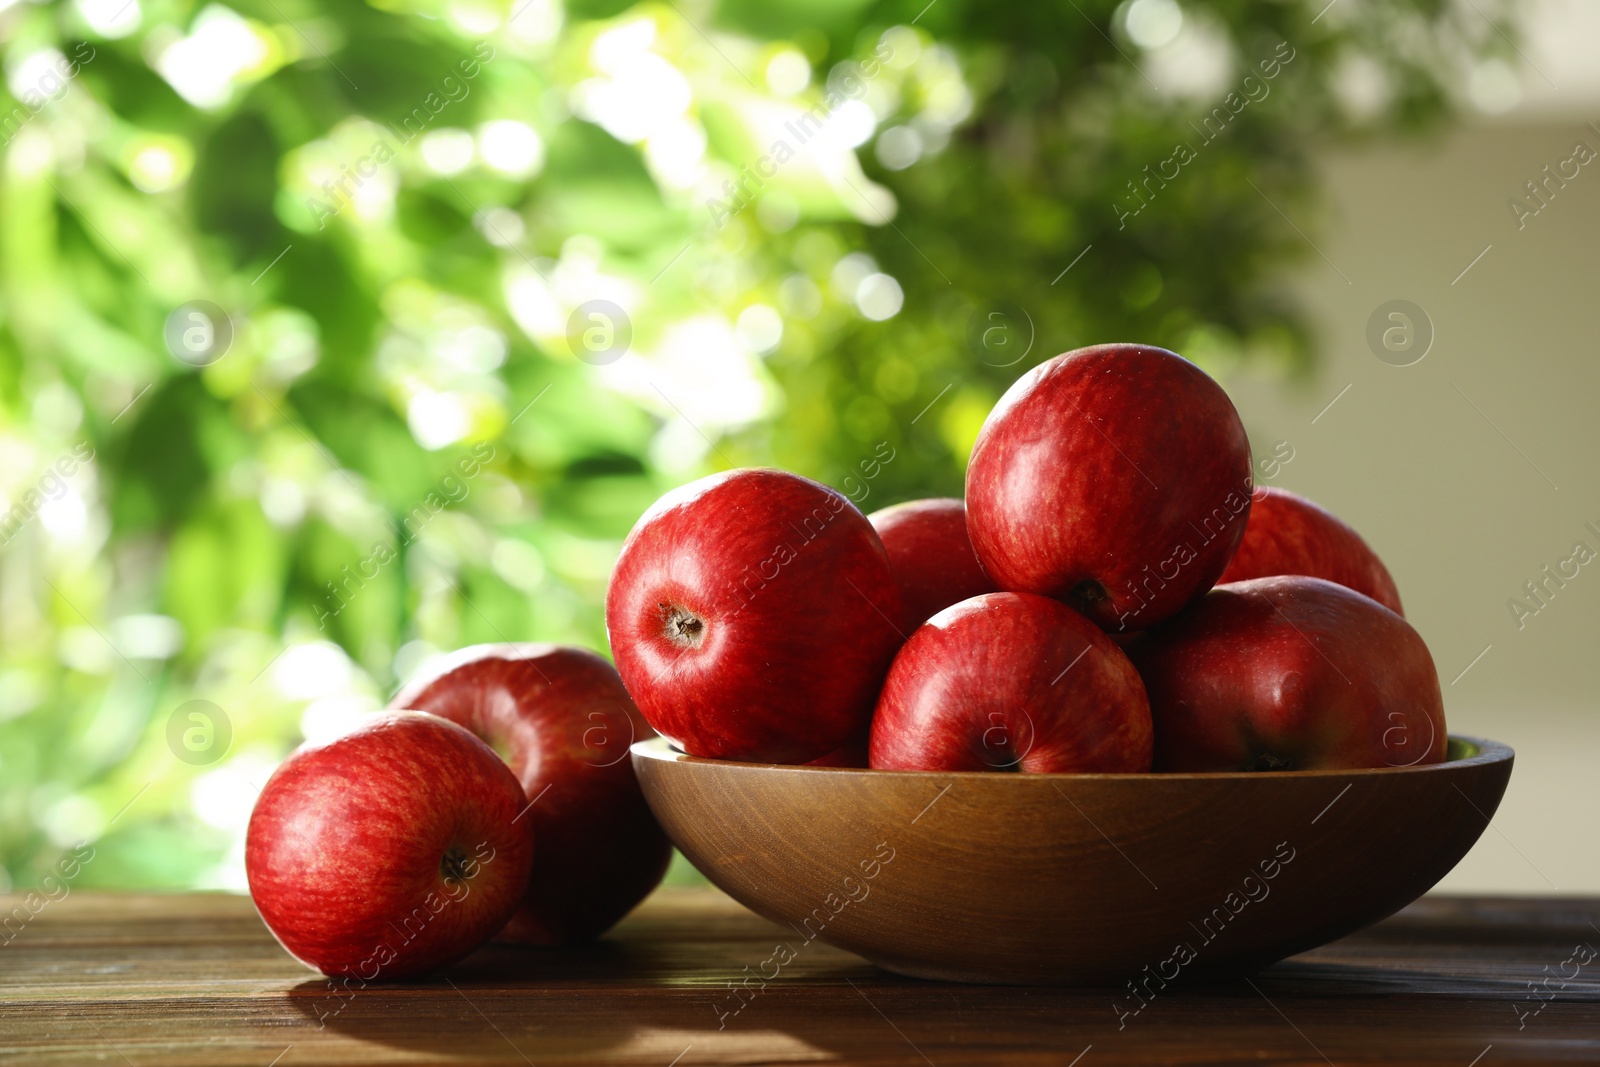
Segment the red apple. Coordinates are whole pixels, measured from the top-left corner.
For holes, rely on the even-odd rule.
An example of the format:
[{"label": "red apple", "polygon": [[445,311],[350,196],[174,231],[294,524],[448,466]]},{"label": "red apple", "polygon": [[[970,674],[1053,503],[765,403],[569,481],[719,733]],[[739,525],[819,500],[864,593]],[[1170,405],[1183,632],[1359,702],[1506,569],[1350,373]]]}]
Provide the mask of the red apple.
[{"label": "red apple", "polygon": [[499,936],[501,940],[544,945],[576,944],[600,936],[659,884],[671,857],[671,845],[648,808],[627,755],[631,742],[653,736],[610,663],[588,650],[546,644],[498,644],[465,648],[397,693],[390,706],[430,712],[462,725],[504,755],[531,805],[524,821],[530,822],[539,852],[522,905]]},{"label": "red apple", "polygon": [[464,957],[503,926],[521,900],[529,875],[534,843],[527,819],[518,819],[527,802],[516,779],[492,749],[463,728],[431,715],[392,712],[335,741],[295,751],[270,777],[256,802],[247,831],[245,862],[251,894],[265,924],[291,955],[328,975],[370,980],[395,978],[439,967]]},{"label": "red apple", "polygon": [[867,516],[884,544],[901,595],[904,621],[901,628],[908,635],[935,613],[960,601],[998,590],[979,565],[967,529],[965,503],[949,497],[911,501],[886,507]]},{"label": "red apple", "polygon": [[1059,601],[1027,593],[993,593],[972,598],[939,612],[913,634],[894,661],[873,718],[869,755],[872,768],[949,771],[1002,770],[1042,773],[1149,771],[1152,757],[1152,721],[1144,688],[1131,662],[1101,629]]},{"label": "red apple", "polygon": [[1132,652],[1146,685],[1155,722],[1157,771],[1352,769],[1437,763],[1446,755],[1447,733],[1437,672],[1424,641],[1404,619],[1370,598],[1316,577],[1280,576],[1220,585],[1181,615],[1147,634]]},{"label": "red apple", "polygon": [[1371,597],[1398,614],[1404,615],[1397,587],[1383,563],[1357,532],[1326,509],[1303,497],[1284,489],[1263,486],[1255,489],[1244,538],[1218,584],[1279,575],[1302,575],[1326,579]]},{"label": "red apple", "polygon": [[897,625],[901,607],[887,555],[870,523],[843,495],[816,482],[776,469],[742,469],[716,474],[667,493],[647,511],[626,539],[607,594],[606,622],[618,670],[640,709],[656,730],[693,756],[798,764],[826,755],[865,729],[883,675],[903,638]]},{"label": "red apple", "polygon": [[1246,431],[1225,392],[1199,368],[1171,352],[1143,345],[1117,344],[1078,349],[1046,361],[1017,380],[990,413],[973,448],[966,484],[969,532],[982,567],[1001,589],[1051,595],[1077,608],[1104,629],[1119,632],[1146,628],[1172,615],[1216,583],[1243,535],[1250,507],[1251,461]]}]

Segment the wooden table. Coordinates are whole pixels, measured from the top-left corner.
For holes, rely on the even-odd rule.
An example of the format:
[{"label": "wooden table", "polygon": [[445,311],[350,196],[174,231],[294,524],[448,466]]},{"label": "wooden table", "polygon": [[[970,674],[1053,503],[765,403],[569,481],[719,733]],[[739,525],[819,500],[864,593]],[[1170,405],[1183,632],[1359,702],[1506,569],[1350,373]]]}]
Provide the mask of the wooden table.
[{"label": "wooden table", "polygon": [[[1246,982],[1168,989],[1118,1029],[1118,990],[977,987],[914,981],[880,972],[851,955],[815,942],[739,1010],[727,982],[756,969],[788,934],[712,890],[661,890],[596,948],[537,953],[490,947],[432,981],[370,987],[343,999],[279,950],[244,897],[111,895],[76,892],[43,908],[0,949],[0,1058],[26,1064],[251,1065],[434,1063],[698,1065],[819,1062],[934,1065],[1181,1063],[1340,1064],[1377,1061],[1487,1067],[1509,1063],[1600,1062],[1600,959],[1579,962],[1600,945],[1600,899],[1429,898],[1364,933],[1280,964]],[[5,913],[20,901],[0,897]]]}]

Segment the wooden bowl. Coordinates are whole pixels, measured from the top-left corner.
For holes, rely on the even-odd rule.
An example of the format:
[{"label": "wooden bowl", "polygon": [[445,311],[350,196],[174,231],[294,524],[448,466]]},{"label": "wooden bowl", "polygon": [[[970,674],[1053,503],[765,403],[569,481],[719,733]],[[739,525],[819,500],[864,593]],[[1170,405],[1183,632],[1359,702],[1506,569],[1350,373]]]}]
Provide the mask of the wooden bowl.
[{"label": "wooden bowl", "polygon": [[1511,774],[1513,751],[1496,742],[1452,736],[1447,763],[1376,770],[1133,775],[904,772],[753,764],[688,757],[658,739],[635,744],[631,756],[649,804],[676,845],[707,878],[745,905],[792,930],[782,950],[750,967],[767,979],[813,938],[847,949],[890,971],[923,978],[1002,984],[1128,984],[1128,1011],[1180,974],[1242,974],[1353,932],[1396,911],[1432,887],[1474,844],[1493,815]]}]

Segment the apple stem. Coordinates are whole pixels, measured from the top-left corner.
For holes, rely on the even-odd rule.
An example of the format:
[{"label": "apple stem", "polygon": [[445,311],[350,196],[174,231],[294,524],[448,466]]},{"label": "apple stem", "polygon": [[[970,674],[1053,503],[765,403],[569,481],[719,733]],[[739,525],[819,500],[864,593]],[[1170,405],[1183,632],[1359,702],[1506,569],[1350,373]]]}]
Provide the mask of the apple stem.
[{"label": "apple stem", "polygon": [[1068,592],[1068,601],[1081,608],[1108,599],[1109,595],[1105,587],[1099,582],[1091,579],[1079,583]]}]

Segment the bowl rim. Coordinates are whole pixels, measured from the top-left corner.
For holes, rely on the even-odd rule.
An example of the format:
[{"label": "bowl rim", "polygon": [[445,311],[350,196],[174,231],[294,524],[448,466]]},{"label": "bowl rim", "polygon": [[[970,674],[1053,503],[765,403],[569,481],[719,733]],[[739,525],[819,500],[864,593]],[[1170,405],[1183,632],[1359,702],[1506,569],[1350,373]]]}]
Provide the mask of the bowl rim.
[{"label": "bowl rim", "polygon": [[[1509,745],[1494,740],[1451,733],[1446,760],[1434,764],[1372,768],[1340,768],[1275,771],[1073,773],[1009,773],[994,771],[938,771],[834,767],[726,760],[694,756],[675,749],[665,737],[659,736],[634,742],[629,751],[635,757],[664,762],[748,770],[832,774],[847,774],[947,780],[976,780],[1103,781],[1136,780],[1168,781],[1267,780],[1366,777],[1400,774],[1448,773],[1458,769],[1513,761],[1515,752]],[[1459,747],[1461,755],[1449,759],[1448,752]]]}]

